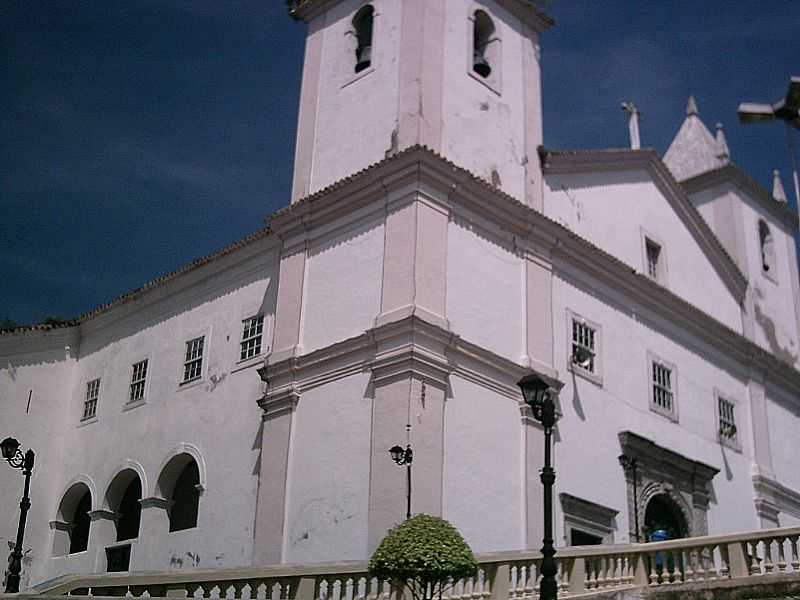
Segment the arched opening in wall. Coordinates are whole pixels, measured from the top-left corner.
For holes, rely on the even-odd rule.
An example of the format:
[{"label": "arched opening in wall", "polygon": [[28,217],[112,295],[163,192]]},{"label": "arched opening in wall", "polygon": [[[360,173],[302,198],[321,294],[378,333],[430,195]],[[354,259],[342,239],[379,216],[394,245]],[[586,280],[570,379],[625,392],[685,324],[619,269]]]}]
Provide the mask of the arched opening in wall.
[{"label": "arched opening in wall", "polygon": [[120,472],[114,479],[110,485],[106,495],[108,505],[113,512],[117,514],[116,527],[116,541],[122,541],[138,538],[141,515],[142,486],[138,475],[133,469],[127,469]]},{"label": "arched opening in wall", "polygon": [[657,494],[650,499],[645,510],[645,533],[647,541],[660,541],[668,539],[676,539],[685,537],[689,534],[688,525],[679,506],[668,494]]},{"label": "arched opening in wall", "polygon": [[357,44],[355,52],[356,57],[355,72],[358,73],[370,67],[372,60],[373,30],[374,20],[374,7],[371,5],[366,5],[359,10],[354,17],[352,22]]},{"label": "arched opening in wall", "polygon": [[173,532],[197,527],[200,487],[199,468],[194,458],[186,453],[181,453],[172,458],[164,468],[159,478],[158,487],[163,497],[169,501],[169,531]]},{"label": "arched opening in wall", "polygon": [[87,551],[90,525],[89,513],[92,507],[92,497],[89,488],[83,483],[76,483],[66,492],[60,503],[54,535],[53,556],[59,556]]},{"label": "arched opening in wall", "polygon": [[774,277],[776,272],[775,266],[775,256],[774,241],[769,227],[764,220],[759,220],[758,225],[758,229],[762,266],[762,271]]},{"label": "arched opening in wall", "polygon": [[474,14],[473,31],[473,71],[484,78],[488,78],[492,71],[493,64],[496,59],[493,52],[492,43],[495,32],[495,27],[493,21],[485,11],[481,10],[477,10]]}]

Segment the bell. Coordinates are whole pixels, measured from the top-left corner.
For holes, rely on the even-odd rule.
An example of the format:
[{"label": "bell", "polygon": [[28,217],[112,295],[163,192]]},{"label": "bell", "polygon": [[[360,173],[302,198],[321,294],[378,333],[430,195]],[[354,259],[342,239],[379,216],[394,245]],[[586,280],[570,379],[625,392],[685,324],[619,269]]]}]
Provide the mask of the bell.
[{"label": "bell", "polygon": [[483,53],[476,50],[473,57],[473,70],[479,75],[484,78],[487,78],[491,72],[491,68],[488,62]]},{"label": "bell", "polygon": [[357,49],[356,53],[357,63],[355,69],[356,73],[360,72],[367,68],[371,65],[371,46],[362,46]]}]

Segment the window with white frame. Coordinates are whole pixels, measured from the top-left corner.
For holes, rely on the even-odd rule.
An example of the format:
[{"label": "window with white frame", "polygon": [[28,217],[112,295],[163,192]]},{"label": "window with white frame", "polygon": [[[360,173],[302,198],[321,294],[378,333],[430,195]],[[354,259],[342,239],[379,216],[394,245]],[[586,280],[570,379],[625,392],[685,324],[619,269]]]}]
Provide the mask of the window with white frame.
[{"label": "window with white frame", "polygon": [[258,315],[243,320],[243,328],[242,339],[240,343],[240,360],[245,360],[261,354],[264,320],[264,315]]},{"label": "window with white frame", "polygon": [[596,366],[595,361],[596,353],[595,346],[596,330],[584,320],[574,316],[572,318],[572,330],[571,361],[572,365],[593,374],[596,373]]},{"label": "window with white frame", "polygon": [[128,402],[131,403],[143,400],[144,398],[145,386],[147,374],[148,360],[146,359],[132,365],[132,372]]},{"label": "window with white frame", "polygon": [[651,358],[651,408],[657,412],[674,419],[677,415],[676,411],[675,396],[675,377],[674,368],[660,360]]},{"label": "window with white frame", "polygon": [[202,365],[204,346],[204,336],[187,341],[186,344],[183,377],[182,383],[187,383],[200,378],[202,373]]},{"label": "window with white frame", "polygon": [[86,393],[83,408],[83,413],[82,420],[87,420],[96,416],[97,403],[99,398],[100,378],[87,382]]},{"label": "window with white frame", "polygon": [[720,441],[728,442],[733,444],[737,444],[737,428],[735,420],[735,404],[732,402],[722,397],[718,397],[718,424],[719,428],[718,433]]}]

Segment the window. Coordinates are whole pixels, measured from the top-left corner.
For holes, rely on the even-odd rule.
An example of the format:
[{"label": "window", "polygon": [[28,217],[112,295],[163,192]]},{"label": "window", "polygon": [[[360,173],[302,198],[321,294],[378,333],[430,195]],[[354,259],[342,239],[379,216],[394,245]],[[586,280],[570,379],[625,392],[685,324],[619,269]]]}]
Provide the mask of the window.
[{"label": "window", "polygon": [[145,386],[148,364],[148,360],[146,359],[132,365],[132,373],[129,397],[129,403],[137,402],[144,399]]},{"label": "window", "polygon": [[567,493],[559,493],[564,523],[564,540],[568,545],[575,546],[606,544],[614,544],[615,521],[618,511],[579,497],[573,496]]},{"label": "window", "polygon": [[86,484],[80,482],[72,485],[64,495],[60,503],[56,520],[49,523],[53,532],[53,556],[61,556],[87,551],[90,526],[90,520],[89,513],[92,508],[92,495]]},{"label": "window", "polygon": [[651,357],[650,361],[651,389],[650,408],[655,411],[674,420],[677,420],[677,415],[675,399],[675,376],[674,367],[655,357]]},{"label": "window", "polygon": [[735,446],[738,445],[737,434],[737,429],[735,421],[735,404],[732,402],[722,397],[718,397],[718,424],[719,428],[718,433],[720,441],[729,443]]},{"label": "window", "polygon": [[357,73],[363,71],[371,66],[372,58],[372,46],[374,15],[374,7],[370,4],[360,9],[356,14],[353,20],[353,26],[357,44],[355,52],[356,62],[354,71]]},{"label": "window", "polygon": [[645,243],[646,251],[647,275],[655,281],[661,281],[661,247],[656,243],[649,239],[646,239]]},{"label": "window", "polygon": [[486,12],[481,10],[477,10],[474,15],[473,34],[473,71],[485,79],[491,75],[492,69],[489,48],[495,29],[493,22]]},{"label": "window", "polygon": [[82,420],[87,420],[96,416],[97,403],[99,398],[100,378],[87,382],[86,394],[84,404]]},{"label": "window", "polygon": [[202,364],[204,344],[204,335],[186,342],[186,348],[184,364],[183,379],[182,383],[186,383],[200,378],[202,373]]},{"label": "window", "polygon": [[245,360],[261,354],[264,317],[262,314],[256,316],[243,320],[243,329],[242,340],[240,344],[240,360]]},{"label": "window", "polygon": [[761,256],[762,270],[763,273],[774,279],[776,274],[776,261],[773,237],[767,224],[763,220],[759,220],[758,225],[759,240]]},{"label": "window", "polygon": [[584,321],[572,318],[572,337],[571,364],[587,371],[590,373],[595,373],[595,330]]}]

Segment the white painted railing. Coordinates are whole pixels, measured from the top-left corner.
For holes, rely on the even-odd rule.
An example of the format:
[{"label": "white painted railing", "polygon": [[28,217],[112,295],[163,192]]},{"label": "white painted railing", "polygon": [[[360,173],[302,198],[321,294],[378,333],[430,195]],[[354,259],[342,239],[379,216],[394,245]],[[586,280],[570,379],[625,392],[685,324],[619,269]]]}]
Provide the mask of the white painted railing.
[{"label": "white painted railing", "polygon": [[[800,574],[799,527],[683,539],[645,544],[572,547],[557,549],[559,597],[565,597],[597,590],[615,590],[637,587],[655,588],[680,583],[705,582],[760,576],[765,578],[788,573]],[[365,562],[289,566],[285,565],[251,568],[107,574],[67,577],[58,583],[35,590],[37,595],[110,596],[245,600],[398,600],[397,589],[368,576]],[[455,582],[442,596],[447,600],[530,600],[537,597],[542,556],[537,552],[504,552],[478,555],[479,571],[475,577]]]}]

